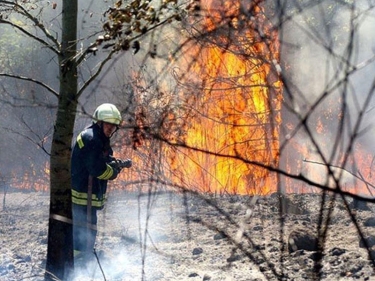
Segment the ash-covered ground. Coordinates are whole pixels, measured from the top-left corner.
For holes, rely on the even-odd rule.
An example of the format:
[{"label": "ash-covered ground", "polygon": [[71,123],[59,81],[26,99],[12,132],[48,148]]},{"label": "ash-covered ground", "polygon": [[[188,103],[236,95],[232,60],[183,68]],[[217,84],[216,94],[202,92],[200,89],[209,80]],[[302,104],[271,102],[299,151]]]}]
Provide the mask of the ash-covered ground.
[{"label": "ash-covered ground", "polygon": [[[280,197],[275,195],[255,197],[243,196],[212,196],[203,198],[192,194],[163,193],[137,194],[125,192],[111,192],[106,208],[99,212],[99,230],[95,255],[90,263],[76,269],[76,274],[71,280],[190,280],[228,280],[324,280],[375,280],[374,265],[366,248],[359,235],[358,227],[366,239],[368,246],[372,247],[375,243],[374,206],[368,204],[356,206],[351,217],[343,200],[338,197],[331,205],[327,203],[323,209],[323,226],[328,226],[325,232],[323,227],[319,233],[327,233],[321,264],[315,262],[320,259],[317,250],[318,225],[321,220],[321,195],[315,194],[287,195],[281,202],[286,203],[284,213],[280,212]],[[49,200],[49,195],[45,193],[27,192],[9,192],[1,194],[0,229],[0,280],[43,280],[47,243]],[[314,269],[321,267],[319,276],[314,275]]]}]

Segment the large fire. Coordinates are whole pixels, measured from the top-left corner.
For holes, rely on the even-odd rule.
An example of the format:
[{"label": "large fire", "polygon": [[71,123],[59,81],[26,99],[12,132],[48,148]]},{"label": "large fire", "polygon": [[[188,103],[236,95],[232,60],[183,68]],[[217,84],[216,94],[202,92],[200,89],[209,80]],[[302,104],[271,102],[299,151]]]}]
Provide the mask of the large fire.
[{"label": "large fire", "polygon": [[[269,79],[276,74],[271,72],[272,62],[278,59],[277,46],[277,38],[270,31],[264,19],[263,11],[257,6],[247,7],[256,19],[257,24],[252,23],[247,19],[245,28],[239,28],[239,21],[244,19],[239,6],[223,6],[217,10],[212,7],[221,7],[218,3],[209,2],[203,7],[211,16],[205,18],[204,29],[211,31],[217,29],[217,34],[215,38],[208,37],[202,45],[198,44],[190,53],[193,62],[190,75],[202,79],[196,83],[200,98],[192,106],[197,113],[187,128],[185,139],[187,146],[197,148],[200,152],[183,149],[179,150],[173,160],[172,166],[177,173],[181,183],[195,189],[217,193],[258,194],[265,194],[276,190],[276,177],[265,168],[247,163],[246,161],[259,163],[266,166],[277,167],[279,159],[279,142],[278,134],[280,118],[281,96],[280,83],[278,79]],[[225,30],[220,31],[219,25],[229,20],[232,24],[229,37]],[[268,43],[260,34],[267,34]]]}]

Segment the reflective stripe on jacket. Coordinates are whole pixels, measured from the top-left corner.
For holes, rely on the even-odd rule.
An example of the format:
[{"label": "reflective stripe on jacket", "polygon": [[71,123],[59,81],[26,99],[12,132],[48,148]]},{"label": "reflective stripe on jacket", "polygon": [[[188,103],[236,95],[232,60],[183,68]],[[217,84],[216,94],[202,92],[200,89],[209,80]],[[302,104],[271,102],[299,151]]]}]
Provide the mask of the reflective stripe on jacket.
[{"label": "reflective stripe on jacket", "polygon": [[[73,189],[72,190],[72,202],[75,204],[80,205],[87,206],[87,202],[88,194],[85,192],[79,192]],[[104,194],[102,198],[98,198],[95,194],[92,194],[92,199],[91,203],[93,207],[101,208],[104,207],[106,200],[106,194]]]}]

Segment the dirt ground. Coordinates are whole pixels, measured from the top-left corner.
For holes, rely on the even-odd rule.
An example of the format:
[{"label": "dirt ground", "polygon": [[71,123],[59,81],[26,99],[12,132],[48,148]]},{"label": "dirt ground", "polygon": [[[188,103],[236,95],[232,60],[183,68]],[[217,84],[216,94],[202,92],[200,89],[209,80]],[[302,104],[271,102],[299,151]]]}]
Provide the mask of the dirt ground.
[{"label": "dirt ground", "polygon": [[[296,230],[317,233],[321,195],[309,194],[288,196],[294,207],[281,216],[278,196],[254,197],[241,196],[207,197],[203,198],[191,194],[185,195],[173,193],[154,193],[142,195],[124,192],[111,192],[106,208],[99,213],[99,230],[94,258],[83,267],[77,267],[73,280],[187,280],[191,281],[202,280],[250,281],[273,280],[314,280],[313,270],[316,252],[303,249],[289,251],[288,244],[289,234]],[[43,280],[47,243],[49,195],[45,193],[31,192],[9,192],[5,195],[0,193],[1,206],[0,217],[0,280]],[[342,202],[338,199],[333,205],[328,226],[320,280],[375,280],[374,267],[368,252],[361,244],[357,229]],[[371,222],[374,212],[374,206],[367,205],[369,209],[355,211],[355,219],[364,235],[371,240],[375,229]]]}]

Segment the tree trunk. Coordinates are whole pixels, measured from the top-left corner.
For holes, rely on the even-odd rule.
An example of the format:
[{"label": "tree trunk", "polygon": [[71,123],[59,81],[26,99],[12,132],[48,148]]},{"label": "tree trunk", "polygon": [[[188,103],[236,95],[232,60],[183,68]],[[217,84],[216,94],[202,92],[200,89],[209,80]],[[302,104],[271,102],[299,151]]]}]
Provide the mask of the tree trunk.
[{"label": "tree trunk", "polygon": [[60,89],[58,102],[58,106],[51,149],[50,166],[50,212],[48,236],[48,242],[46,268],[45,280],[57,280],[53,278],[66,281],[73,268],[72,212],[71,206],[70,166],[71,148],[77,105],[77,92],[78,88],[77,75],[77,68],[74,58],[76,53],[77,15],[78,4],[76,0],[64,0],[62,10],[62,40],[61,53],[59,57],[60,75]]}]

